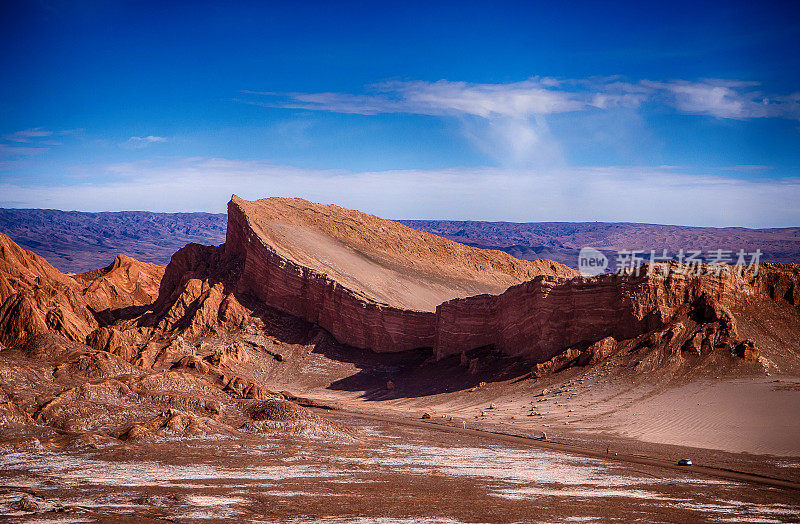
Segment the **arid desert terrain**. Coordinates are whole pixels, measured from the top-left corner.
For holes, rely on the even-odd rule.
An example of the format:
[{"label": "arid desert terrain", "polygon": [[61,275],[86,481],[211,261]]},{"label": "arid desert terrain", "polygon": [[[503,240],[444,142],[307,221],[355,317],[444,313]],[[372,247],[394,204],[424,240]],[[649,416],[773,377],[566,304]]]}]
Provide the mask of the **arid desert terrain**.
[{"label": "arid desert terrain", "polygon": [[[796,522],[800,510],[800,264],[764,263],[755,270],[680,273],[671,262],[634,272],[586,277],[560,261],[515,258],[506,252],[452,241],[458,232],[404,224],[336,206],[282,198],[248,201],[232,196],[219,246],[187,243],[162,266],[119,253],[108,267],[67,274],[0,233],[0,515],[11,522],[208,522],[228,520],[262,522],[632,522]],[[198,230],[181,229],[172,239],[198,240]],[[97,251],[70,259],[86,263]],[[742,235],[757,241],[757,229]]]}]

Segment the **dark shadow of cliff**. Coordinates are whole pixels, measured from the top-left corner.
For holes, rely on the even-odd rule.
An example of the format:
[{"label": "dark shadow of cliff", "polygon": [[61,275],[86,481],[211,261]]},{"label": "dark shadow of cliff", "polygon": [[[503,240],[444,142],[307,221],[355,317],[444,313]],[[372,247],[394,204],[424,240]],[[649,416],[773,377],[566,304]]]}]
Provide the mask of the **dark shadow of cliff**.
[{"label": "dark shadow of cliff", "polygon": [[[391,362],[364,366],[356,373],[346,378],[334,381],[327,388],[339,391],[363,391],[361,398],[372,401],[379,401],[404,398],[414,398],[467,390],[477,387],[483,382],[487,383],[523,379],[529,375],[531,365],[528,360],[503,355],[490,346],[469,351],[463,356],[452,356],[436,361],[430,348],[388,355],[373,355]],[[348,353],[365,352],[350,347]],[[335,358],[339,355],[322,352],[330,358]]]},{"label": "dark shadow of cliff", "polygon": [[342,344],[337,341],[329,332],[315,324],[263,304],[257,299],[244,293],[234,292],[237,300],[264,323],[263,334],[286,344],[312,345],[312,353],[332,361],[350,364],[358,370],[348,377],[333,381],[327,388],[335,391],[362,392],[361,398],[367,400],[386,400],[402,398],[412,398],[466,390],[478,386],[482,381],[487,383],[526,378],[530,372],[531,364],[529,360],[504,355],[492,347],[477,348],[466,353],[463,358],[458,355],[435,361],[432,348],[424,348],[394,353],[379,353]]},{"label": "dark shadow of cliff", "polygon": [[126,321],[135,319],[153,311],[154,304],[149,304],[145,305],[135,305],[112,309],[108,308],[98,311],[88,308],[97,322],[99,326],[110,326],[119,321]]}]

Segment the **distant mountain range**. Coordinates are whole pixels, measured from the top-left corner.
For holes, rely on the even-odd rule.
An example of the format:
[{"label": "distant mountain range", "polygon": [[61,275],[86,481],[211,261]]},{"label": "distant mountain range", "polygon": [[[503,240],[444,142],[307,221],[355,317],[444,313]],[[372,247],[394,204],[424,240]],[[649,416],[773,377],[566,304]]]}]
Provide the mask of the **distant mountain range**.
[{"label": "distant mountain range", "polygon": [[136,211],[93,213],[53,210],[31,209],[0,209],[0,230],[22,247],[44,257],[60,271],[79,273],[107,266],[120,254],[126,254],[141,261],[165,265],[176,251],[191,242],[212,245],[224,243],[227,224],[227,214],[193,213],[156,213]]},{"label": "distant mountain range", "polygon": [[642,256],[648,258],[652,249],[659,257],[666,250],[668,256],[675,257],[679,251],[702,251],[702,258],[707,259],[710,252],[718,250],[731,251],[735,263],[737,251],[744,250],[749,253],[761,250],[761,262],[800,262],[800,227],[784,228],[754,229],[736,227],[720,228],[630,223],[592,222],[539,222],[529,223],[425,220],[401,221],[410,227],[429,232],[476,247],[499,249],[521,259],[547,258],[576,268],[578,255],[582,247],[591,246],[604,252],[613,261],[614,254],[621,251],[642,251]]},{"label": "distant mountain range", "polygon": [[[521,259],[547,258],[576,268],[579,249],[591,245],[611,257],[620,250],[638,250],[648,253],[653,250],[673,256],[680,250],[698,250],[704,253],[720,249],[735,252],[741,249],[750,252],[762,250],[761,262],[800,262],[800,227],[763,229],[695,227],[629,223],[585,222],[580,223],[552,222],[523,223],[431,220],[399,220],[412,228],[433,233],[475,247],[499,249]],[[158,213],[135,211],[92,213],[35,209],[0,209],[0,230],[21,246],[42,256],[62,271],[79,273],[106,266],[119,254],[126,254],[141,261],[166,264],[174,252],[191,242],[217,246],[225,241],[227,215],[204,213]]]}]

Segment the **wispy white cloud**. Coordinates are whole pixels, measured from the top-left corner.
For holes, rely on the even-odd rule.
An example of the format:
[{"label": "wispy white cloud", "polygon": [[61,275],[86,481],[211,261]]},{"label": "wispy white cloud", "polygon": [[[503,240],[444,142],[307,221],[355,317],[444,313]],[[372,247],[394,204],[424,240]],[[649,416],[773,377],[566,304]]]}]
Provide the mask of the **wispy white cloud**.
[{"label": "wispy white cloud", "polygon": [[659,103],[672,107],[681,113],[738,119],[759,118],[779,118],[800,119],[800,92],[784,95],[767,94],[757,89],[759,83],[730,80],[704,80],[692,82],[683,80],[626,82],[617,78],[560,79],[535,77],[521,82],[498,84],[482,84],[442,80],[435,82],[418,81],[388,82],[369,86],[367,94],[324,93],[284,93],[244,91],[259,98],[239,100],[256,105],[370,115],[381,113],[409,113],[427,115],[472,115],[484,118],[512,118],[523,119],[535,116],[588,110],[638,107],[645,102]]},{"label": "wispy white cloud", "polygon": [[104,210],[141,209],[156,211],[222,211],[232,192],[250,200],[270,196],[297,196],[324,203],[334,203],[392,218],[414,218],[528,221],[626,221],[715,226],[787,226],[800,224],[800,210],[793,204],[800,200],[800,178],[754,179],[693,172],[671,167],[599,167],[528,169],[488,168],[465,168],[368,172],[305,169],[253,161],[195,158],[162,164],[130,163],[92,167],[93,177],[84,183],[43,186],[0,182],[1,200],[25,206],[97,211]]},{"label": "wispy white cloud", "polygon": [[544,167],[562,166],[566,164],[560,143],[552,133],[544,116],[538,115],[530,118],[501,117],[489,119],[469,118],[461,118],[462,129],[468,140],[484,154],[496,160],[500,166],[517,167],[533,165]]},{"label": "wispy white cloud", "polygon": [[281,93],[246,91],[242,102],[264,106],[367,115],[398,113],[457,117],[462,122],[464,133],[479,149],[502,165],[520,167],[564,165],[562,147],[550,131],[547,120],[557,114],[589,112],[614,115],[623,125],[646,104],[666,106],[682,114],[708,116],[725,119],[781,118],[800,119],[800,94],[769,95],[759,91],[757,83],[725,80],[705,80],[694,82],[675,80],[658,82],[646,80],[631,82],[616,77],[577,79],[563,79],[535,77],[521,82],[497,84],[483,84],[442,80],[434,82],[419,81],[389,82],[372,85],[362,94],[325,92],[317,93]]},{"label": "wispy white cloud", "polygon": [[26,156],[38,154],[46,150],[46,148],[26,146],[24,145],[12,145],[0,143],[0,158],[12,156]]},{"label": "wispy white cloud", "polygon": [[[4,170],[13,167],[23,161],[22,159],[48,151],[51,147],[64,145],[62,141],[53,139],[57,136],[62,136],[73,134],[76,130],[53,131],[40,128],[31,128],[2,135],[2,141],[0,141],[0,159],[4,159],[0,164],[0,169]],[[16,160],[6,160],[11,158]]]},{"label": "wispy white cloud", "polygon": [[41,140],[54,134],[52,131],[46,130],[39,128],[33,128],[14,132],[9,134],[2,135],[2,138],[5,143],[0,142],[0,169],[4,170],[12,167],[21,162],[23,158],[39,154],[47,150],[50,140]]},{"label": "wispy white cloud", "polygon": [[643,81],[642,85],[653,88],[656,97],[660,97],[663,102],[674,107],[679,112],[696,115],[707,115],[719,118],[730,119],[777,118],[800,119],[800,93],[782,96],[766,94],[757,89],[759,83],[721,80],[708,80],[697,82],[676,80],[667,82],[657,82]]},{"label": "wispy white cloud", "polygon": [[137,149],[146,147],[150,145],[159,143],[163,143],[167,141],[167,137],[154,136],[150,135],[141,137],[137,136],[133,136],[128,139],[123,145],[127,147]]},{"label": "wispy white cloud", "polygon": [[265,106],[317,110],[368,115],[382,113],[410,113],[426,115],[471,115],[487,118],[505,117],[524,118],[531,116],[568,112],[585,109],[589,103],[587,95],[559,89],[559,81],[546,78],[535,78],[521,82],[502,84],[476,84],[443,80],[435,82],[416,81],[406,82],[388,82],[370,86],[371,93],[358,95],[342,93],[277,93],[246,91],[249,95],[261,95],[266,98],[242,101]]},{"label": "wispy white cloud", "polygon": [[21,130],[10,134],[3,135],[3,138],[8,141],[20,143],[29,143],[37,139],[53,135],[53,131],[46,130],[39,128],[34,128],[32,129]]}]

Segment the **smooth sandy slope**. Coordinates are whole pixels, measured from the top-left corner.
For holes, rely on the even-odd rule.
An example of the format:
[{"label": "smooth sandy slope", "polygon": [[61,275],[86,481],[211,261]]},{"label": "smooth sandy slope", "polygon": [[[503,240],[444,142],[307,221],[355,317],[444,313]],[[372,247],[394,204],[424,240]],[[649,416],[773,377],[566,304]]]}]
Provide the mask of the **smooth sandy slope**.
[{"label": "smooth sandy slope", "polygon": [[606,424],[610,430],[624,436],[651,442],[751,453],[796,456],[800,455],[800,391],[782,386],[794,383],[796,379],[784,377],[785,383],[776,383],[774,377],[763,377],[713,381],[700,381],[676,387],[642,399],[632,406],[626,406],[607,415]]},{"label": "smooth sandy slope", "polygon": [[511,286],[531,279],[540,274],[571,276],[577,274],[568,267],[546,260],[532,261],[520,260],[500,251],[474,248],[429,233],[417,231],[397,222],[333,205],[321,205],[301,199],[271,198],[254,201],[246,201],[234,195],[230,204],[232,212],[241,213],[249,228],[256,232],[269,249],[281,256],[320,273],[349,289],[354,290],[372,300],[397,307],[421,311],[433,311],[444,301],[485,293],[499,294]]}]

